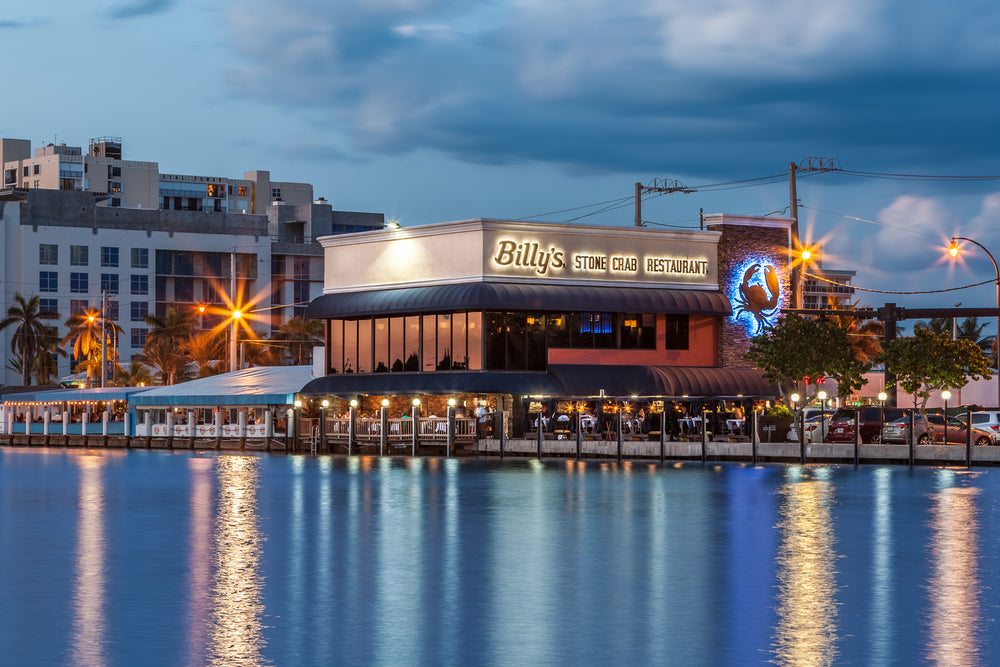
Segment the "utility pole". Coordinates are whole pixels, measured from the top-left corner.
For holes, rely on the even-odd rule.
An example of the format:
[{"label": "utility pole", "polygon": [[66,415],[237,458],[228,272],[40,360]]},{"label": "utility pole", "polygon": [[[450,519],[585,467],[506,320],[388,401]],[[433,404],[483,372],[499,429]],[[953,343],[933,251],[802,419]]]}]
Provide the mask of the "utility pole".
[{"label": "utility pole", "polygon": [[106,353],[107,348],[106,339],[106,304],[107,290],[102,291],[101,312],[101,330],[102,334],[101,341],[101,388],[106,388],[106,383],[107,368]]},{"label": "utility pole", "polygon": [[635,183],[635,227],[642,227],[641,204],[641,199],[643,194],[652,192],[669,193],[678,192],[689,193],[696,192],[696,190],[682,185],[676,180],[670,181],[654,178],[652,186],[644,186],[640,183]]},{"label": "utility pole", "polygon": [[[810,157],[803,161],[802,166],[789,161],[789,213],[792,220],[791,234],[792,238],[792,253],[798,253],[801,248],[798,226],[798,205],[796,175],[798,171],[813,172],[823,172],[840,170],[839,163],[835,158],[818,158]],[[792,288],[792,308],[803,308],[803,268],[800,262],[793,261],[790,276],[790,280]]]}]

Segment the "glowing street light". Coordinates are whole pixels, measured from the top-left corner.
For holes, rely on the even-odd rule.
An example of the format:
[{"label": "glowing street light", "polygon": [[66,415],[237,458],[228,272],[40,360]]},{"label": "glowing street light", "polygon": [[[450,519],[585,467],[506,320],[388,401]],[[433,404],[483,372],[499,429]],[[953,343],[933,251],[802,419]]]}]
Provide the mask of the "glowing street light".
[{"label": "glowing street light", "polygon": [[230,343],[230,371],[234,372],[238,370],[237,351],[237,340],[240,320],[242,319],[242,314],[238,308],[231,313],[232,325],[232,333]]},{"label": "glowing street light", "polygon": [[[950,257],[955,260],[958,256],[960,251],[958,241],[966,241],[980,248],[989,258],[993,264],[995,272],[996,300],[997,315],[996,320],[997,331],[995,341],[1000,346],[1000,270],[992,254],[981,244],[974,240],[963,237],[953,237],[947,251]],[[997,406],[1000,407],[1000,347],[998,347],[997,358]]]},{"label": "glowing street light", "polygon": [[940,393],[944,403],[944,440],[943,444],[946,445],[948,444],[947,436],[948,430],[948,401],[951,397],[951,391],[945,390]]}]

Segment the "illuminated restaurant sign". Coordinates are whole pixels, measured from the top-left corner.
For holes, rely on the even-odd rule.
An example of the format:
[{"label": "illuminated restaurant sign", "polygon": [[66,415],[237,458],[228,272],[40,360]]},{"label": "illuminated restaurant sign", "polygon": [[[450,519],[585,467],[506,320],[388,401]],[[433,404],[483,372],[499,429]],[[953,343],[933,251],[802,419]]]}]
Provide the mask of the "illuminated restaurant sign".
[{"label": "illuminated restaurant sign", "polygon": [[581,249],[570,249],[562,245],[545,243],[540,241],[520,241],[508,238],[499,238],[490,259],[494,266],[515,270],[519,273],[550,277],[595,277],[608,276],[616,279],[673,278],[687,278],[708,279],[711,262],[699,254],[689,255],[650,251],[638,252],[634,250],[603,252]]}]

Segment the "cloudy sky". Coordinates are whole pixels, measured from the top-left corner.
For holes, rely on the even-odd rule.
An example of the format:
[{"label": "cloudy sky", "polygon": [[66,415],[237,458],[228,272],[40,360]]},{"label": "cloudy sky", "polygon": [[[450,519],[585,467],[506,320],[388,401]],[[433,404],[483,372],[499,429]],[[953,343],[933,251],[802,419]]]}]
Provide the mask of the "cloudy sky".
[{"label": "cloudy sky", "polygon": [[[697,227],[699,212],[783,215],[789,206],[788,165],[819,157],[839,171],[798,173],[801,227],[824,242],[825,267],[857,270],[856,286],[889,292],[913,292],[963,286],[995,276],[983,252],[971,249],[965,267],[939,260],[948,237],[973,237],[1000,257],[1000,4],[979,0],[842,0],[836,3],[789,0],[620,1],[496,0],[269,0],[52,0],[37,3],[6,3],[0,15],[0,40],[5,58],[0,136],[85,146],[92,136],[122,136],[126,159],[158,161],[162,172],[239,177],[245,170],[268,169],[276,180],[309,182],[338,209],[382,212],[405,225],[483,217],[632,225],[634,183],[666,179],[696,190],[647,198],[642,218],[652,225]],[[995,292],[990,286],[924,296],[858,292],[866,305],[992,306]]]}]

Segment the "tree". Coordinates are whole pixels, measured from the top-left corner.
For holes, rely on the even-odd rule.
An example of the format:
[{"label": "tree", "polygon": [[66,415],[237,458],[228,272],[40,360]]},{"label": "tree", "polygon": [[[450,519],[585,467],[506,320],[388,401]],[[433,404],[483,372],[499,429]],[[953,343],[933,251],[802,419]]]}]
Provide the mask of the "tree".
[{"label": "tree", "polygon": [[875,359],[876,363],[884,363],[888,371],[896,375],[898,386],[914,396],[915,408],[918,397],[923,399],[919,409],[925,412],[927,402],[932,394],[945,388],[958,388],[981,377],[988,380],[992,377],[989,360],[975,343],[966,339],[952,340],[950,334],[936,333],[927,327],[915,327],[913,336],[883,342],[883,350]]},{"label": "tree", "polygon": [[143,352],[138,356],[139,360],[158,370],[164,384],[172,384],[188,379],[189,374],[187,368],[189,359],[183,351],[184,342],[194,334],[196,322],[193,312],[170,306],[165,316],[146,315],[143,320],[150,326]]},{"label": "tree", "polygon": [[201,378],[220,373],[224,368],[223,358],[225,354],[225,340],[220,331],[196,331],[184,341],[182,345],[183,350],[190,360],[198,366],[197,377]]},{"label": "tree", "polygon": [[12,355],[20,359],[20,369],[23,385],[29,385],[31,372],[37,358],[45,349],[46,327],[44,320],[57,318],[55,313],[40,312],[40,296],[34,295],[26,299],[20,293],[16,293],[13,299],[13,305],[8,308],[7,315],[0,322],[0,331],[14,325],[14,331],[11,338],[10,347]]},{"label": "tree", "polygon": [[995,335],[984,335],[984,331],[990,322],[980,323],[978,317],[973,316],[965,319],[959,323],[955,323],[953,318],[931,318],[930,322],[918,321],[913,328],[926,328],[936,333],[942,333],[951,336],[954,328],[957,338],[968,340],[974,343],[986,354],[991,354],[994,347]]},{"label": "tree", "polygon": [[41,348],[31,368],[31,372],[37,384],[42,385],[51,383],[58,375],[58,363],[56,357],[68,357],[67,353],[60,345],[61,341],[57,327],[53,325],[45,325],[45,333],[41,342]]},{"label": "tree", "polygon": [[872,367],[870,362],[861,360],[848,335],[848,329],[829,319],[807,319],[795,314],[783,316],[774,327],[763,334],[753,337],[745,358],[761,370],[767,380],[777,383],[790,379],[797,382],[806,377],[828,377],[838,382],[838,393],[840,397],[845,397],[865,384],[864,373]]},{"label": "tree", "polygon": [[72,356],[80,362],[78,366],[86,370],[88,381],[88,386],[92,386],[93,372],[99,369],[102,362],[106,361],[102,356],[102,338],[105,342],[105,348],[112,347],[107,343],[123,333],[123,329],[115,323],[109,320],[103,320],[98,311],[84,313],[74,313],[64,323],[69,330],[62,341],[62,345],[72,344]]},{"label": "tree", "polygon": [[147,367],[134,358],[127,369],[121,366],[117,366],[114,378],[116,384],[124,386],[138,386],[151,384],[152,379],[152,375]]},{"label": "tree", "polygon": [[[861,320],[852,316],[829,313],[821,315],[847,330],[847,335],[859,358],[863,362],[868,363],[881,349],[881,340],[884,335],[884,323],[877,319],[867,320]],[[850,310],[859,310],[863,308],[858,301],[843,303],[835,296],[830,295],[827,299],[831,309]]]},{"label": "tree", "polygon": [[307,364],[311,362],[314,347],[323,345],[323,323],[319,320],[308,320],[297,315],[281,326],[279,330],[270,340],[281,343],[280,347],[283,348],[282,357],[289,363],[299,365]]},{"label": "tree", "polygon": [[239,340],[240,349],[239,353],[247,367],[260,366],[272,366],[280,364],[279,350],[259,332],[243,332]]}]

